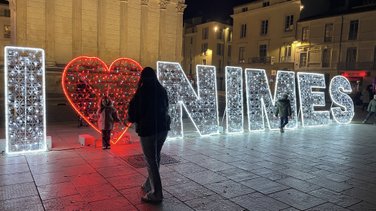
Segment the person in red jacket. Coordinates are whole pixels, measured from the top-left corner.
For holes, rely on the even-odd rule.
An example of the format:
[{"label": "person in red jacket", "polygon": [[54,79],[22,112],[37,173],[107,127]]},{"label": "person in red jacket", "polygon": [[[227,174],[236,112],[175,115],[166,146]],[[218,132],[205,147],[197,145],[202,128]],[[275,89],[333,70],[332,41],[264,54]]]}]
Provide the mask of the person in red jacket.
[{"label": "person in red jacket", "polygon": [[102,149],[110,149],[110,146],[111,132],[113,128],[114,122],[118,122],[120,121],[117,114],[116,109],[113,107],[111,99],[107,96],[104,96],[100,101],[100,105],[97,112],[97,115],[99,115],[98,123],[98,127],[102,132]]},{"label": "person in red jacket", "polygon": [[151,67],[147,67],[142,70],[137,90],[129,105],[128,114],[128,121],[136,124],[136,131],[140,137],[140,141],[144,155],[145,160],[147,164],[148,178],[142,186],[142,189],[147,193],[141,199],[142,201],[150,203],[158,203],[162,202],[163,197],[161,180],[159,171],[160,161],[160,152],[170,129],[170,117],[168,114],[168,105],[169,105],[167,93],[164,87],[158,81],[155,71]]}]

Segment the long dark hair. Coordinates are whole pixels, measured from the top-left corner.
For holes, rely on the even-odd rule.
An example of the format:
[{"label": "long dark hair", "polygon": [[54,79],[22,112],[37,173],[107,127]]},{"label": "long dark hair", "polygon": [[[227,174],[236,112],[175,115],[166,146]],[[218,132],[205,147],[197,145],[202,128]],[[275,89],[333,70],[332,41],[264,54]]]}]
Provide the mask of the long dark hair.
[{"label": "long dark hair", "polygon": [[147,85],[158,86],[162,86],[159,82],[156,74],[153,68],[149,67],[146,67],[142,70],[141,75],[138,84],[138,91],[142,86]]},{"label": "long dark hair", "polygon": [[[111,99],[107,96],[103,96],[100,100],[100,112],[101,112],[107,107],[112,105],[112,103]],[[104,103],[103,105],[103,101],[105,101]]]}]

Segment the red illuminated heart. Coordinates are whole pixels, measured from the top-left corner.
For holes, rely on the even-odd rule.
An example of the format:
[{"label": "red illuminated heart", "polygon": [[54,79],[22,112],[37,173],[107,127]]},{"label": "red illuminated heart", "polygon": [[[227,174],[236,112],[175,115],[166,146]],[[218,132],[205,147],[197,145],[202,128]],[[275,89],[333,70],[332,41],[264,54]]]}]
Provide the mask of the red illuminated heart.
[{"label": "red illuminated heart", "polygon": [[115,108],[122,122],[114,125],[113,133],[111,142],[115,144],[123,137],[127,129],[123,124],[127,117],[128,106],[131,99],[136,91],[142,68],[140,64],[131,59],[125,58],[120,58],[114,61],[109,67],[101,60],[95,57],[86,57],[82,56],[74,59],[68,63],[64,70],[62,77],[62,87],[65,95],[73,109],[92,127],[97,131],[101,133],[97,123],[98,119],[97,110],[98,110],[100,98],[105,95],[109,96],[113,102]]}]

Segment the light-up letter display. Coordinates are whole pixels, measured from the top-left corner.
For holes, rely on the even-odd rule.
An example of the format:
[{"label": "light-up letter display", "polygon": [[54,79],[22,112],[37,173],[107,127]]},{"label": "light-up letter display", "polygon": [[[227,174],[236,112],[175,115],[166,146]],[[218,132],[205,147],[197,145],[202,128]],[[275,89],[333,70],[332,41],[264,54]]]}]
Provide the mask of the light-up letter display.
[{"label": "light-up letter display", "polygon": [[219,133],[218,128],[219,121],[218,114],[217,89],[216,84],[216,71],[214,66],[210,66],[198,65],[196,70],[197,80],[197,95],[179,63],[167,62],[158,62],[157,64],[158,76],[159,80],[166,89],[168,93],[169,101],[169,113],[171,117],[171,129],[169,133],[170,138],[183,136],[182,107],[184,107],[189,117],[195,126],[200,135],[207,135]]},{"label": "light-up letter display", "polygon": [[277,71],[276,82],[274,94],[274,97],[275,101],[282,98],[284,94],[287,94],[290,101],[291,109],[291,114],[292,118],[288,120],[290,121],[289,122],[286,126],[287,129],[290,129],[297,128],[298,124],[297,113],[296,92],[295,77],[295,73],[291,71]]},{"label": "light-up letter display", "polygon": [[46,129],[45,106],[45,55],[43,49],[14,47],[5,47],[4,52],[5,106],[5,113],[6,153],[16,153],[32,151],[46,151]]},{"label": "light-up letter display", "polygon": [[278,128],[280,122],[275,118],[273,118],[273,114],[275,109],[275,104],[272,98],[271,92],[269,86],[267,76],[264,69],[253,69],[248,68],[245,69],[246,85],[247,105],[248,121],[248,125],[249,131],[260,130],[264,130],[265,128],[264,117],[267,120],[269,128],[274,129]]},{"label": "light-up letter display", "polygon": [[244,117],[243,110],[243,83],[242,68],[238,67],[232,67],[228,66],[225,73],[226,83],[226,129],[227,133],[232,133],[243,132]]},{"label": "light-up letter display", "polygon": [[339,106],[337,107],[333,107],[331,108],[331,112],[333,116],[333,119],[338,123],[342,124],[346,124],[350,123],[354,116],[355,115],[354,110],[354,105],[353,101],[349,95],[346,95],[352,92],[352,90],[350,82],[345,77],[341,76],[335,76],[331,81],[329,89],[330,96],[332,101],[334,105]]},{"label": "light-up letter display", "polygon": [[302,121],[302,126],[316,126],[325,125],[329,124],[330,119],[330,115],[329,111],[315,111],[315,107],[325,107],[325,97],[324,92],[316,90],[321,89],[326,89],[324,74],[298,72],[297,76],[298,78],[298,83],[300,103],[300,109]]}]

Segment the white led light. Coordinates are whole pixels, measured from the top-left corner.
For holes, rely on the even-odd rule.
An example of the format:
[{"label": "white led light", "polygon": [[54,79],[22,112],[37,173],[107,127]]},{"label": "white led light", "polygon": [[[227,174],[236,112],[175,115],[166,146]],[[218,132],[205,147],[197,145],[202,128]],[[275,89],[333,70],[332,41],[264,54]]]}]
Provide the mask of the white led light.
[{"label": "white led light", "polygon": [[206,135],[217,134],[219,133],[218,126],[219,122],[218,111],[218,107],[216,79],[216,70],[214,66],[198,65],[196,68],[197,74],[197,87],[198,93],[197,95],[179,63],[157,61],[157,67],[158,77],[162,84],[166,88],[169,99],[169,113],[171,117],[171,129],[169,133],[169,138],[179,137],[183,137],[182,108],[183,106],[187,112],[189,117],[193,123],[200,135]]},{"label": "white led light", "polygon": [[325,125],[329,124],[330,120],[330,115],[329,111],[315,111],[315,107],[325,107],[325,97],[324,92],[314,91],[311,89],[325,89],[326,87],[325,82],[325,78],[323,74],[298,72],[300,73],[297,73],[298,81],[299,94],[302,123],[303,127],[306,126],[316,126]]},{"label": "white led light", "polygon": [[280,125],[280,120],[274,117],[275,107],[275,102],[279,99],[281,99],[284,94],[288,94],[292,109],[292,113],[293,117],[291,121],[287,126],[287,128],[297,128],[297,122],[295,82],[295,73],[288,71],[278,71],[276,81],[274,95],[274,100],[272,97],[266,73],[264,69],[254,69],[248,68],[245,70],[246,80],[247,108],[248,116],[248,127],[249,131],[265,130],[265,118],[266,118],[269,129],[278,129]]},{"label": "white led light", "polygon": [[335,121],[340,124],[346,124],[350,123],[354,116],[355,115],[354,110],[354,105],[353,101],[350,96],[345,93],[351,93],[352,91],[351,85],[349,81],[345,77],[341,76],[336,76],[334,77],[333,77],[330,83],[329,90],[330,96],[333,104],[338,106],[340,107],[333,107],[331,108],[331,112]]},{"label": "white led light", "polygon": [[12,47],[4,47],[4,68],[5,102],[6,153],[17,153],[41,151],[46,151],[46,137],[45,82],[45,54],[43,49],[34,48]]},{"label": "white led light", "polygon": [[287,94],[290,101],[291,108],[291,112],[292,118],[288,120],[290,121],[289,122],[286,126],[287,129],[292,129],[297,128],[298,124],[297,113],[296,92],[295,77],[295,73],[291,71],[285,71],[279,70],[278,72],[277,70],[276,82],[274,94],[274,102],[278,101],[277,100],[282,98],[284,94]]},{"label": "white led light", "polygon": [[268,124],[269,128],[278,128],[278,122],[275,118],[273,121],[273,115],[275,104],[272,98],[271,92],[269,86],[267,77],[264,69],[257,69],[245,68],[246,86],[247,109],[248,119],[248,127],[249,131],[264,130],[265,126],[264,117],[266,117]]},{"label": "white led light", "polygon": [[243,127],[244,123],[243,102],[243,83],[242,68],[238,67],[233,67],[227,66],[225,70],[226,70],[225,74],[226,98],[226,133],[240,133],[244,131]]}]

